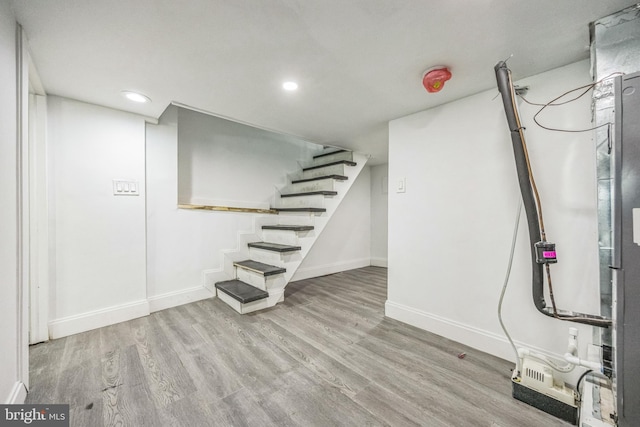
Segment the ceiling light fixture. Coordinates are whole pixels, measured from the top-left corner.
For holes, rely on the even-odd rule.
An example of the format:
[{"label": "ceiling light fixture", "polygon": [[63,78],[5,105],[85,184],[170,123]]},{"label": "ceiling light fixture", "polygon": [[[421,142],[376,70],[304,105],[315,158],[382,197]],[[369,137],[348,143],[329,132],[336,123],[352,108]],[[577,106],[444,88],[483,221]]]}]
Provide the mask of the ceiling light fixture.
[{"label": "ceiling light fixture", "polygon": [[122,95],[126,97],[128,99],[135,102],[142,103],[147,103],[152,102],[150,98],[142,94],[136,92],[130,91],[121,91]]},{"label": "ceiling light fixture", "polygon": [[294,91],[298,89],[298,85],[296,82],[290,81],[286,81],[288,82],[284,82],[282,86],[284,90],[290,91]]}]

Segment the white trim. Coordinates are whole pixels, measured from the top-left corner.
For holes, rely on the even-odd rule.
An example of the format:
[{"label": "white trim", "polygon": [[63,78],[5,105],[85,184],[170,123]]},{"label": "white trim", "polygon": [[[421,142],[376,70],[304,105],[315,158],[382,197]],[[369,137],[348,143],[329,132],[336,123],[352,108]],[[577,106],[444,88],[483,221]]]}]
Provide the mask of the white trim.
[{"label": "white trim", "polygon": [[14,386],[5,403],[6,404],[22,404],[26,401],[27,391],[25,384],[19,381],[14,384]]},{"label": "white trim", "polygon": [[[438,335],[474,348],[505,360],[515,363],[515,356],[506,336],[477,328],[401,304],[388,300],[385,304],[385,316],[411,325]],[[544,355],[562,360],[564,356],[518,341],[513,341],[517,347],[525,347]]]},{"label": "white trim", "polygon": [[38,95],[30,94],[29,99],[29,118],[30,174],[29,181],[31,210],[30,215],[30,281],[28,285],[30,293],[29,321],[29,343],[34,344],[40,342],[47,341],[49,337],[48,327],[49,305],[49,233],[47,169],[46,118],[46,97]]},{"label": "white trim", "polygon": [[17,107],[16,122],[17,138],[16,142],[17,162],[17,253],[17,260],[18,264],[16,305],[17,311],[17,347],[16,351],[17,363],[17,377],[27,388],[29,385],[29,355],[28,351],[29,333],[29,291],[31,259],[30,254],[31,249],[30,242],[30,155],[28,135],[29,123],[28,98],[29,94],[28,79],[28,54],[26,46],[26,36],[21,25],[17,23],[16,30],[16,65]]},{"label": "white trim", "polygon": [[156,296],[149,297],[148,300],[150,312],[154,312],[209,298],[214,297],[216,293],[212,293],[209,289],[201,286],[197,286],[192,288],[170,292]]},{"label": "white trim", "polygon": [[385,316],[417,327],[466,345],[501,358],[515,362],[514,355],[505,337],[483,330],[411,307],[388,300],[385,302]]},{"label": "white trim", "polygon": [[318,266],[303,268],[299,268],[291,279],[291,281],[303,280],[326,275],[359,268],[366,267],[371,265],[371,258],[362,258],[360,259],[339,262]]},{"label": "white trim", "polygon": [[150,314],[149,307],[149,303],[146,299],[129,303],[88,312],[59,319],[52,320],[49,324],[50,338],[55,339],[99,328],[145,316]]},{"label": "white trim", "polygon": [[39,74],[32,59],[30,52],[29,51],[28,60],[28,69],[29,91],[35,95],[46,96],[46,93]]},{"label": "white trim", "polygon": [[382,267],[388,268],[388,259],[386,258],[372,257],[371,260],[371,266]]}]

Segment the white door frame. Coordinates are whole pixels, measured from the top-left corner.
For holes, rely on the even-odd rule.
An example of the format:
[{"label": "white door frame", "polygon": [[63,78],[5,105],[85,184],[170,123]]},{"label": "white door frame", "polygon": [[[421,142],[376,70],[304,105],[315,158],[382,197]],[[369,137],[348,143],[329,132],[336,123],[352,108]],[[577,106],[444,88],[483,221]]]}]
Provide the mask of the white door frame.
[{"label": "white door frame", "polygon": [[17,24],[16,34],[17,114],[16,142],[17,146],[17,264],[17,291],[16,295],[17,321],[17,377],[27,390],[29,387],[28,326],[28,297],[30,278],[30,210],[29,171],[28,114],[28,56],[26,44],[26,37],[21,26]]},{"label": "white door frame", "polygon": [[49,220],[48,197],[48,180],[47,117],[46,93],[31,57],[27,50],[28,76],[29,81],[28,116],[29,174],[30,220],[30,281],[28,285],[29,297],[29,345],[49,340],[48,322],[49,316]]},{"label": "white door frame", "polygon": [[[26,106],[21,103],[21,113],[27,116],[22,128],[28,130],[22,136],[23,151],[22,190],[23,200],[27,201],[28,210],[24,211],[24,224],[28,226],[28,232],[22,237],[29,240],[28,249],[28,282],[23,282],[26,287],[28,324],[29,345],[49,340],[48,324],[49,304],[49,227],[48,204],[48,171],[46,94],[27,46],[22,47],[22,66],[27,68],[25,73],[23,69],[21,74],[29,79],[21,83],[27,85],[27,98],[22,99]],[[25,93],[24,86],[20,92]]]},{"label": "white door frame", "polygon": [[[46,128],[46,97],[33,90],[33,84],[30,84],[29,105],[29,162],[30,230],[30,281],[28,285],[29,295],[29,345],[49,340],[48,322],[49,304],[49,258],[48,189],[47,178],[48,174],[47,161]],[[30,67],[30,83],[32,80],[32,67]]]}]

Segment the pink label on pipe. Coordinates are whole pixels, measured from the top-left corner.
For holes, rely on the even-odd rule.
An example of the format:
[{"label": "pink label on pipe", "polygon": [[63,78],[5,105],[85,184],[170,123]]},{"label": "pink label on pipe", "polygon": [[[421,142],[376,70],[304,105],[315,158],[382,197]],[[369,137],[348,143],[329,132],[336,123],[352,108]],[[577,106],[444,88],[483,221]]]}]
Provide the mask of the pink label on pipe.
[{"label": "pink label on pipe", "polygon": [[556,251],[543,251],[542,254],[544,258],[556,258]]}]

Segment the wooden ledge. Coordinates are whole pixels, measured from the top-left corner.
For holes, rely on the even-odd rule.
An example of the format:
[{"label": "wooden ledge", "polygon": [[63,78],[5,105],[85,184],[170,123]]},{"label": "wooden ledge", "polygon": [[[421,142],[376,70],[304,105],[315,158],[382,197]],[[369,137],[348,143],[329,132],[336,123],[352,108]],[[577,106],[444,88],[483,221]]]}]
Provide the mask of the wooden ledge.
[{"label": "wooden ledge", "polygon": [[236,212],[249,213],[272,214],[278,214],[278,211],[270,209],[252,208],[233,207],[225,206],[196,205],[188,204],[178,204],[178,209],[202,210],[215,211]]}]

